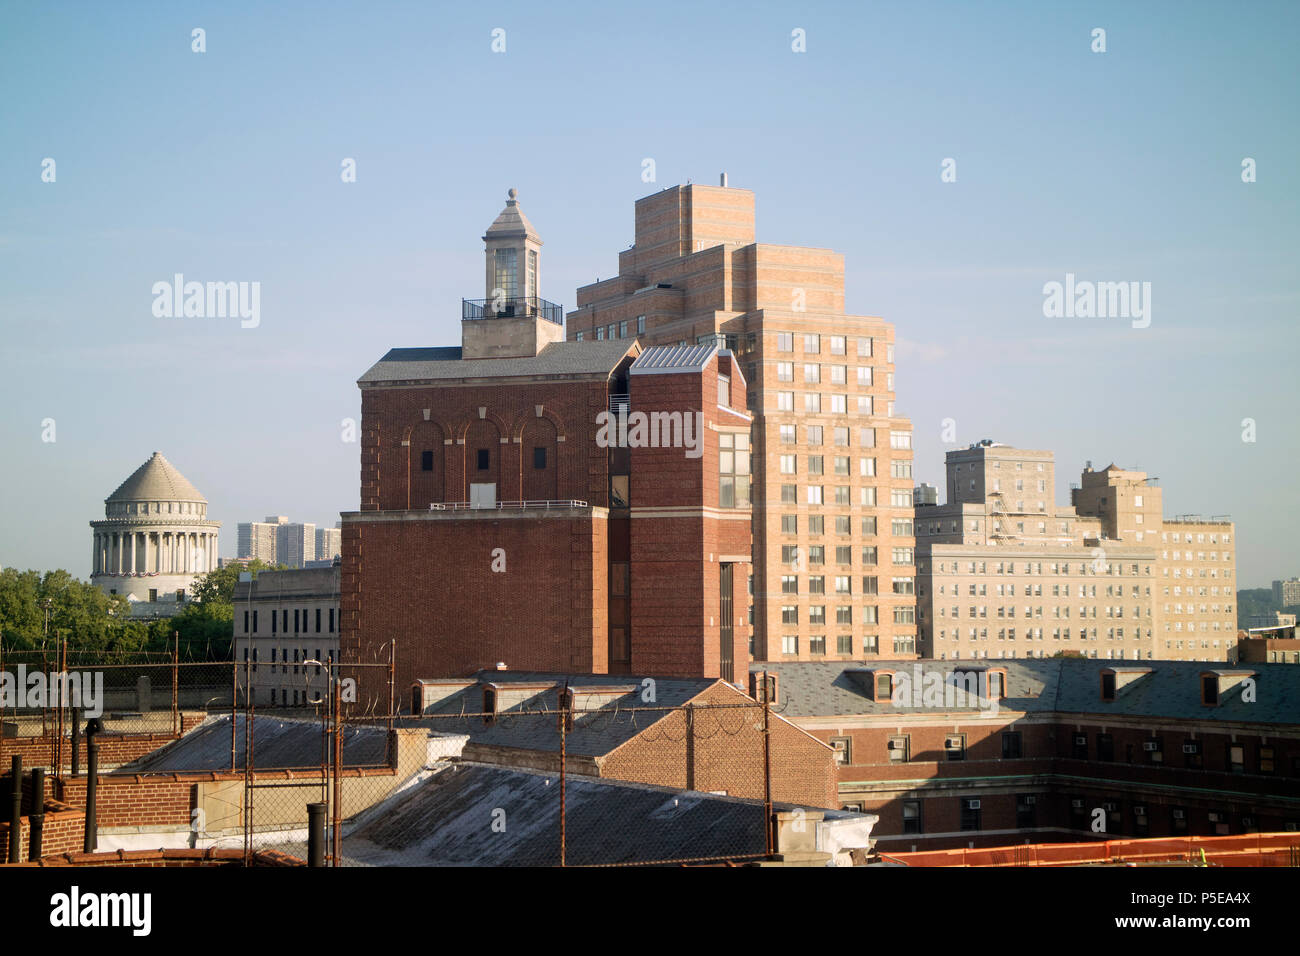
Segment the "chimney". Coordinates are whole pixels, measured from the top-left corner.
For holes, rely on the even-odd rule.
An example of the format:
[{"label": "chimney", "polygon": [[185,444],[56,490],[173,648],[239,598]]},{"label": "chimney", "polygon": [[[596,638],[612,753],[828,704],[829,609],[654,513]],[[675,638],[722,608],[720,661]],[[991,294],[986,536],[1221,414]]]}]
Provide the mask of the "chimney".
[{"label": "chimney", "polygon": [[720,186],[724,188],[728,187],[728,178],[726,172],[722,172],[720,176]]}]

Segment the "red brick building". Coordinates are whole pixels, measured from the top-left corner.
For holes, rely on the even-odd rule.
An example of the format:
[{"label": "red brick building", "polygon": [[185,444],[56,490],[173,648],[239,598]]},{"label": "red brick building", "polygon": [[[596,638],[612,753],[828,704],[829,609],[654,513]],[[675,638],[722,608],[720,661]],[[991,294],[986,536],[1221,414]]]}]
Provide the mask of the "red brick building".
[{"label": "red brick building", "polygon": [[873,834],[884,852],[1127,838],[1209,836],[1300,831],[1300,714],[1293,666],[1267,663],[1225,668],[1188,661],[1125,662],[1075,658],[984,661],[910,661],[870,663],[756,662],[750,665],[753,685],[766,673],[773,706],[789,720],[836,749],[840,806],[879,815]]},{"label": "red brick building", "polygon": [[[487,298],[463,301],[461,347],[393,349],[362,376],[361,510],[342,515],[341,651],[344,662],[385,660],[389,641],[397,641],[397,688],[419,678],[468,674],[501,662],[513,669],[732,678],[748,659],[747,584],[750,574],[749,433],[745,379],[731,352],[712,344],[642,350],[635,341],[564,342],[562,308],[539,297],[540,242],[512,194],[487,234]],[[387,675],[369,681],[370,694],[378,695]]]}]

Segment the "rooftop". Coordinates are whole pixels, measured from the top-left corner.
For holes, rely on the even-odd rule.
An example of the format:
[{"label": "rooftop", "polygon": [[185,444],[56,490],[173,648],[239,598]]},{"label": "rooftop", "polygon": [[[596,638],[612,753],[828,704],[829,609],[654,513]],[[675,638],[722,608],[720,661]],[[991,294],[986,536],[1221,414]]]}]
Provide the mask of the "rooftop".
[{"label": "rooftop", "polygon": [[[1247,702],[1236,692],[1222,693],[1216,707],[1202,704],[1200,676],[1214,668],[1205,662],[1156,660],[1131,662],[1085,658],[1036,659],[922,660],[855,662],[753,662],[750,671],[778,674],[777,709],[788,719],[843,715],[932,714],[942,711],[934,707],[894,706],[892,702],[876,702],[868,698],[862,675],[877,669],[912,674],[918,665],[923,674],[938,672],[947,680],[953,671],[1006,669],[1006,697],[999,702],[999,711],[1054,713],[1087,713],[1257,724],[1300,725],[1300,700],[1295,665],[1252,663],[1245,671],[1234,669],[1233,674],[1252,672],[1257,685],[1255,701]],[[1100,672],[1131,666],[1151,670],[1112,702],[1100,699]],[[977,701],[966,707],[950,707],[943,710],[975,712],[981,708]]]},{"label": "rooftop", "polygon": [[129,501],[181,501],[206,502],[204,496],[159,452],[155,451],[149,459],[132,473],[106,500],[106,502]]},{"label": "rooftop", "polygon": [[636,342],[632,338],[585,342],[557,342],[549,344],[535,356],[488,359],[463,359],[460,347],[411,348],[393,348],[357,380],[360,386],[409,381],[434,381],[491,378],[529,378],[543,376],[603,377],[608,375],[629,352],[635,352]]}]

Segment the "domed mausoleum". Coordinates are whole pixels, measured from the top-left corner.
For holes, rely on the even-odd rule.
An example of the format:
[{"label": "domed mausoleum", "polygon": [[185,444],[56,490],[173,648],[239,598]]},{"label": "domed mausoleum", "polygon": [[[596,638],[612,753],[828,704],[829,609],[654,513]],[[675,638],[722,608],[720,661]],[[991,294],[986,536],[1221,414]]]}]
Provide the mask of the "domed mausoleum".
[{"label": "domed mausoleum", "polygon": [[105,519],[90,522],[93,531],[92,582],[106,593],[124,595],[133,605],[133,613],[167,615],[177,612],[190,595],[195,578],[217,566],[217,540],[220,523],[207,520],[207,499],[158,451],[124,481],[105,501]]}]

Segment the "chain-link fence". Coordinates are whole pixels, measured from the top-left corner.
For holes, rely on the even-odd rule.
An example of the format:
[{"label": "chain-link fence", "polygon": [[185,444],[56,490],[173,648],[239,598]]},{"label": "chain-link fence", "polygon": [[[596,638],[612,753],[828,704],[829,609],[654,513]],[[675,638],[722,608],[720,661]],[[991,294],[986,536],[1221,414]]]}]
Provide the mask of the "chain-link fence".
[{"label": "chain-link fence", "polygon": [[[29,661],[81,691],[36,702],[30,697],[0,712],[0,768],[8,762],[3,747],[25,754],[24,765],[49,767],[61,798],[75,804],[88,798],[86,729],[93,716],[100,790],[136,798],[101,800],[101,806],[139,805],[138,822],[125,809],[99,819],[106,833],[145,829],[161,818],[160,837],[172,845],[182,834],[190,847],[278,851],[323,865],[630,866],[753,861],[773,854],[779,812],[827,806],[817,790],[772,769],[775,747],[790,765],[787,740],[774,737],[772,709],[734,693],[654,703],[615,685],[570,686],[564,681],[523,682],[448,681],[461,692],[398,714],[391,661],[341,665],[329,660],[185,662],[175,652],[170,660],[142,659],[98,664],[46,656]],[[297,678],[304,686],[287,706],[283,687]],[[149,809],[151,800],[170,806],[165,820]],[[9,655],[0,668],[29,664]]]}]

